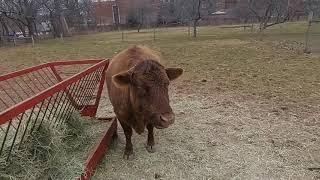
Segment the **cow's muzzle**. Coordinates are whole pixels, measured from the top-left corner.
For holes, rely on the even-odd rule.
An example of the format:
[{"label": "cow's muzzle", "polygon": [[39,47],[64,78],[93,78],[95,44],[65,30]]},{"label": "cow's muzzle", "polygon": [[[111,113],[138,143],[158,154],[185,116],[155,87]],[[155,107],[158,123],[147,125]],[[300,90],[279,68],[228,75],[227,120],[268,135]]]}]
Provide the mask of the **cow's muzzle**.
[{"label": "cow's muzzle", "polygon": [[164,114],[159,114],[157,120],[156,124],[155,122],[155,127],[158,129],[162,129],[167,128],[172,124],[174,123],[175,119],[175,114],[173,113],[162,113]]}]

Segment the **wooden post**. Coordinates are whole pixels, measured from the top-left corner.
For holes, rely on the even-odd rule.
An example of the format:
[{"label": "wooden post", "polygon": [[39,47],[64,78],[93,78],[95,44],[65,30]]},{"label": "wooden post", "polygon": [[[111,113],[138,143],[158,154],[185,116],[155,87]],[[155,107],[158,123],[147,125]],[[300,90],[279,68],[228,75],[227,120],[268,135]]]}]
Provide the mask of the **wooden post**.
[{"label": "wooden post", "polygon": [[251,30],[251,33],[255,32],[254,31],[254,20],[252,19],[250,19],[251,23],[251,28],[250,26]]},{"label": "wooden post", "polygon": [[16,38],[17,37],[13,36],[13,43],[15,47],[16,45]]},{"label": "wooden post", "polygon": [[310,31],[312,24],[312,23],[310,20],[308,23],[308,26],[305,39],[305,47],[304,52],[309,54],[310,53],[311,53],[310,45],[309,41],[310,43]]},{"label": "wooden post", "polygon": [[35,46],[34,37],[35,36],[31,35],[32,45],[33,48]]},{"label": "wooden post", "polygon": [[190,22],[188,22],[188,37],[192,36],[191,35],[190,29],[191,27],[190,26]]},{"label": "wooden post", "polygon": [[124,31],[122,29],[122,41],[124,41]]},{"label": "wooden post", "polygon": [[305,47],[304,52],[308,54],[311,53],[310,44],[309,46],[310,38],[310,30],[312,25],[313,13],[312,11],[309,12],[308,21],[308,25],[306,33],[305,42]]}]

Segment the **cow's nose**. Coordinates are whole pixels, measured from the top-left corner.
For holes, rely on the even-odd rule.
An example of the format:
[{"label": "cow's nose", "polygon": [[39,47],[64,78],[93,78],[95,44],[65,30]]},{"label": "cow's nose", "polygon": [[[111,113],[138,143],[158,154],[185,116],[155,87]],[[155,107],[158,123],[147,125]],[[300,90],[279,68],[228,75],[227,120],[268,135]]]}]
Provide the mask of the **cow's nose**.
[{"label": "cow's nose", "polygon": [[169,125],[173,124],[175,120],[175,116],[174,113],[164,113],[166,114],[162,114],[160,115],[161,123],[164,127],[168,127]]}]

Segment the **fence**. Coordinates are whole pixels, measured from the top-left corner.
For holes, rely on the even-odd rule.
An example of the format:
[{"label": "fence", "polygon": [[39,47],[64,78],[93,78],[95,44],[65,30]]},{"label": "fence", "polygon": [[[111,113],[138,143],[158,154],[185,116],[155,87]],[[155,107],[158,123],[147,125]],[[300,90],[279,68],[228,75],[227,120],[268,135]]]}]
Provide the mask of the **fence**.
[{"label": "fence", "polygon": [[3,45],[10,45],[17,46],[18,44],[22,44],[27,42],[31,42],[33,47],[35,44],[35,40],[33,36],[29,37],[25,37],[9,36],[1,36],[0,38],[1,42],[0,40],[0,46]]},{"label": "fence", "polygon": [[[4,75],[0,76],[0,154],[0,158],[5,158],[7,162],[10,162],[10,157],[13,151],[19,148],[23,142],[46,122],[51,128],[55,128],[70,118],[71,114],[76,111],[80,111],[83,116],[87,116],[94,117],[96,114],[105,80],[105,71],[108,65],[109,60],[99,60],[63,61],[43,64]],[[90,154],[86,164],[86,170],[80,179],[89,179],[93,170],[102,156],[111,137],[115,133],[116,125],[116,121],[114,121],[111,127]],[[80,72],[73,74],[78,71]]]}]

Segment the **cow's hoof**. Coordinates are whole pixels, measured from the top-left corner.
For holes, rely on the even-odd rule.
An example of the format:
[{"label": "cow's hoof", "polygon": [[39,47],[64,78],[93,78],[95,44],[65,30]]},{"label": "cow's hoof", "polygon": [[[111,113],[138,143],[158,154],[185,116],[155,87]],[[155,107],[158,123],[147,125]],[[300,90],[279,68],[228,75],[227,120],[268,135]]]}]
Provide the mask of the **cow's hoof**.
[{"label": "cow's hoof", "polygon": [[150,145],[146,145],[146,150],[150,153],[155,153],[156,151],[155,146]]},{"label": "cow's hoof", "polygon": [[133,150],[125,150],[123,157],[124,159],[129,160],[133,159]]}]

